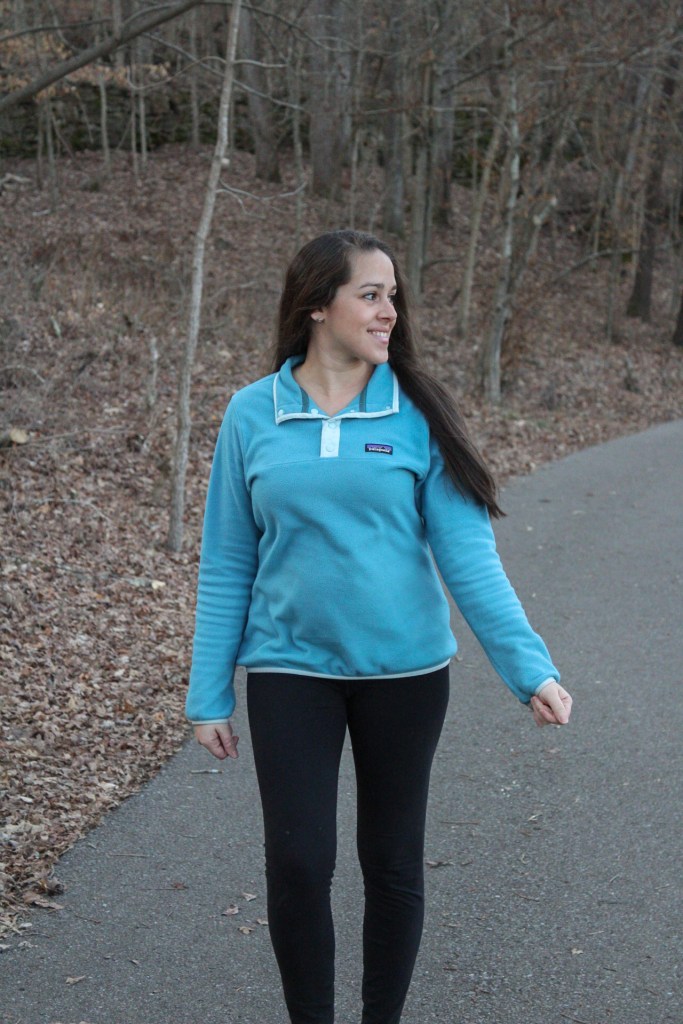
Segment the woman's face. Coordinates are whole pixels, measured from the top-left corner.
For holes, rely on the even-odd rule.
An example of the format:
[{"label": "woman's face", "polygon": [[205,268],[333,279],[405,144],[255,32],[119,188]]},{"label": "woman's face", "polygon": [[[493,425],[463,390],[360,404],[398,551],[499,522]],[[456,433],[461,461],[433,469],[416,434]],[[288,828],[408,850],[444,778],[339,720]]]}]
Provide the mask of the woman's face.
[{"label": "woman's face", "polygon": [[349,281],[340,287],[329,305],[312,313],[314,324],[311,342],[337,363],[348,364],[364,362],[374,366],[387,361],[390,338],[397,316],[394,301],[396,286],[393,264],[387,255],[379,250],[355,252],[351,259],[351,276]]}]

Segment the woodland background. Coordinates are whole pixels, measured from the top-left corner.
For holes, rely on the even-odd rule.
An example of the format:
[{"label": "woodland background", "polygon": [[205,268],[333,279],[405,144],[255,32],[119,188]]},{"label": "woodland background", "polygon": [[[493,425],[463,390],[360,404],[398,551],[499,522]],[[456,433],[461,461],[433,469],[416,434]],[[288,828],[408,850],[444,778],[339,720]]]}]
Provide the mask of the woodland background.
[{"label": "woodland background", "polygon": [[[58,909],[60,883],[51,870],[59,854],[154,772],[188,735],[183,718],[203,497],[217,428],[231,393],[266,370],[283,267],[301,242],[328,228],[348,225],[377,232],[393,244],[404,261],[416,297],[427,362],[454,391],[488,460],[503,479],[583,446],[681,415],[683,407],[683,261],[681,208],[683,173],[681,62],[683,6],[654,0],[396,1],[386,4],[321,0],[157,4],[140,0],[0,0],[0,657],[2,684],[0,871],[2,927],[28,940],[26,904]],[[187,499],[175,539],[168,524],[178,488]]]}]

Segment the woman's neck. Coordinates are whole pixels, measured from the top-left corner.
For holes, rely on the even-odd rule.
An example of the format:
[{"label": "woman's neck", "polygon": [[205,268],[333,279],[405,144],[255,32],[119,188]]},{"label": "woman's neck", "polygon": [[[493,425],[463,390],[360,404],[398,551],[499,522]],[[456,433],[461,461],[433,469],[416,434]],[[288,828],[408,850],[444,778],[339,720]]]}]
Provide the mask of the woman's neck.
[{"label": "woman's neck", "polygon": [[309,351],[304,362],[295,367],[293,373],[295,379],[322,411],[331,416],[345,408],[353,398],[361,392],[368,382],[375,367],[361,361],[348,364],[338,364],[318,358],[316,354]]}]

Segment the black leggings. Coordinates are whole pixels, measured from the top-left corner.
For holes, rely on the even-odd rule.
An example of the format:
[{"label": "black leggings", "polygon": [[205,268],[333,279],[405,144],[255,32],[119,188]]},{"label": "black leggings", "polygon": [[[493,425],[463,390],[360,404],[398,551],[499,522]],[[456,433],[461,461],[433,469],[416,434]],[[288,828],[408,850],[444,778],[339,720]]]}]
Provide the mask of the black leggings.
[{"label": "black leggings", "polygon": [[336,807],[339,764],[347,727],[351,738],[357,780],[357,848],[364,879],[362,1024],[398,1024],[420,944],[424,912],[424,832],[430,770],[448,704],[449,673],[447,667],[427,674],[393,679],[343,681],[280,673],[251,673],[248,678],[248,712],[264,818],[269,927],[292,1024],[334,1024],[334,933],[329,897],[336,856]]}]

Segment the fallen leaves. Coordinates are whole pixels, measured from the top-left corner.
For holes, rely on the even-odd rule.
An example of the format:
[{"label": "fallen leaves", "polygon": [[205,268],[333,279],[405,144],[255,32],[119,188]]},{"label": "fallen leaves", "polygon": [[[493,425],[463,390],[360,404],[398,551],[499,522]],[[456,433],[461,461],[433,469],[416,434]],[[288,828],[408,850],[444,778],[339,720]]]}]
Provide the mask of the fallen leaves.
[{"label": "fallen leaves", "polygon": [[26,431],[20,428],[12,427],[0,434],[0,447],[15,445],[24,445],[28,443],[29,437]]},{"label": "fallen leaves", "polygon": [[[243,934],[246,935],[252,934],[257,929],[252,925],[243,925],[238,928],[238,931]],[[266,927],[268,926],[268,921],[264,918],[256,918],[254,924],[259,926]]]},{"label": "fallen leaves", "polygon": [[[262,917],[257,917],[251,922],[240,925],[237,929],[241,934],[246,935],[252,934],[256,930],[256,926],[268,927],[268,923],[267,919]],[[221,916],[233,917],[241,913],[238,903],[232,903],[222,912]],[[246,903],[250,903],[258,898],[257,894],[247,892],[243,892],[242,896]]]},{"label": "fallen leaves", "polygon": [[57,903],[38,893],[31,891],[23,893],[23,901],[27,904],[55,911],[63,909],[63,905]]}]

